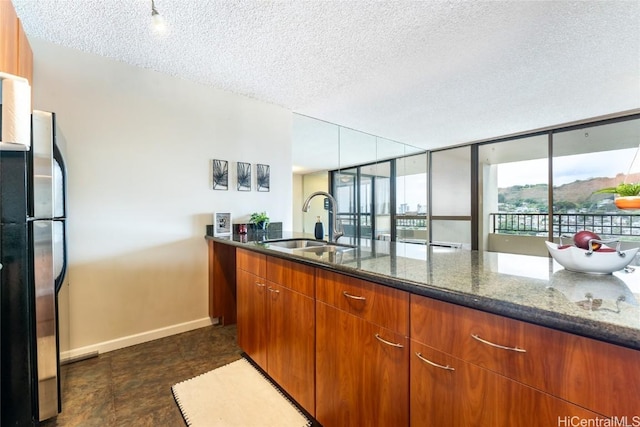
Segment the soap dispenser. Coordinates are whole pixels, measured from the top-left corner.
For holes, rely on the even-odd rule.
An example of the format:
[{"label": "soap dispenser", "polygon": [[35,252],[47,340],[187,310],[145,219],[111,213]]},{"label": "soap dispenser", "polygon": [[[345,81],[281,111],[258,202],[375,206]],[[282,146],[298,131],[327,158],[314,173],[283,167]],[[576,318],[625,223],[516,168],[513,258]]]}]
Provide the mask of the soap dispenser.
[{"label": "soap dispenser", "polygon": [[323,224],[321,221],[320,216],[317,216],[317,221],[315,225],[314,234],[316,239],[321,240],[324,238],[324,231]]}]

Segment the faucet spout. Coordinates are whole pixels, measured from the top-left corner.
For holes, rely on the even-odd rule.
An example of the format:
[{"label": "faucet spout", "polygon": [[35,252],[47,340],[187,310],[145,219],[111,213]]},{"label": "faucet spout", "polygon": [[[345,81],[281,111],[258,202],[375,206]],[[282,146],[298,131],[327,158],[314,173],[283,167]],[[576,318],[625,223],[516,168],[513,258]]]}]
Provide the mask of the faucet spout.
[{"label": "faucet spout", "polygon": [[338,208],[337,204],[337,200],[330,194],[326,192],[322,191],[316,191],[308,196],[303,205],[302,209],[303,213],[308,211],[311,200],[312,199],[317,196],[323,196],[329,199],[331,203],[331,212],[333,216],[332,227],[333,240],[337,242],[340,237],[344,235],[343,229],[341,224],[337,217]]}]

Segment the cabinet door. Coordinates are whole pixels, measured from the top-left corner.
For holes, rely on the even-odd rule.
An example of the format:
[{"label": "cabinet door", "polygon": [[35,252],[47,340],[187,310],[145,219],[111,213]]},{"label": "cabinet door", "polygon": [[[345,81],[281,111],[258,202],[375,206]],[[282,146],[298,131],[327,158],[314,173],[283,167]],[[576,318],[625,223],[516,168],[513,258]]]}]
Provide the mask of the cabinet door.
[{"label": "cabinet door", "polygon": [[311,414],[315,414],[315,304],[313,299],[279,285],[272,282],[267,282],[268,316],[269,320],[268,345],[268,374],[306,410]]},{"label": "cabinet door", "polygon": [[14,75],[18,74],[18,19],[11,1],[5,0],[0,0],[0,71],[9,73]]},{"label": "cabinet door", "polygon": [[515,426],[544,427],[560,425],[570,425],[577,420],[592,420],[599,418],[597,414],[492,372],[437,351],[411,340],[411,362],[410,407],[412,427],[433,426],[465,427],[470,426]]},{"label": "cabinet door", "polygon": [[316,302],[316,331],[317,335],[316,348],[316,418],[324,427],[357,426],[407,426],[409,419],[409,406],[408,402],[409,376],[408,339],[387,329],[381,328],[365,320],[320,302]]},{"label": "cabinet door", "polygon": [[264,280],[244,270],[237,269],[237,333],[239,346],[263,369],[267,370],[267,321],[266,298],[266,284]]}]

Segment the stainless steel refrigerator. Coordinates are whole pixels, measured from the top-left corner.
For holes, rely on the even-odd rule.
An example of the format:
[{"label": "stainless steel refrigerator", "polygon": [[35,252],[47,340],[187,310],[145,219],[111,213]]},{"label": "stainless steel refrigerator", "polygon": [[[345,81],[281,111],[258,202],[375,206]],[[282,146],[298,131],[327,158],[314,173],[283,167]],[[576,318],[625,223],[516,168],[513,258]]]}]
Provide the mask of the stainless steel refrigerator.
[{"label": "stainless steel refrigerator", "polygon": [[36,425],[41,421],[55,416],[61,411],[57,296],[66,271],[65,182],[66,176],[63,158],[55,143],[55,114],[35,110],[32,115],[32,144],[30,150],[11,144],[0,144],[0,212],[1,216],[0,257],[0,322],[1,378],[0,395],[2,406],[0,414],[2,426]]}]

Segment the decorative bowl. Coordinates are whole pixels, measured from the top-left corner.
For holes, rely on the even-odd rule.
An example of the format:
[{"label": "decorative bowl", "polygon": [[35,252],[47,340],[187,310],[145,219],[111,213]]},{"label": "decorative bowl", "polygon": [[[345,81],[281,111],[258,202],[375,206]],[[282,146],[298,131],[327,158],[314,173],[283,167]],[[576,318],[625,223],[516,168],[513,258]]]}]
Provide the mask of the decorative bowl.
[{"label": "decorative bowl", "polygon": [[546,241],[545,243],[549,252],[555,261],[562,265],[565,269],[578,272],[601,274],[610,274],[615,271],[625,268],[634,258],[640,248],[634,248],[626,250],[619,250],[605,245],[598,251],[591,251],[579,248],[572,245],[566,245],[560,246],[556,243]]}]

